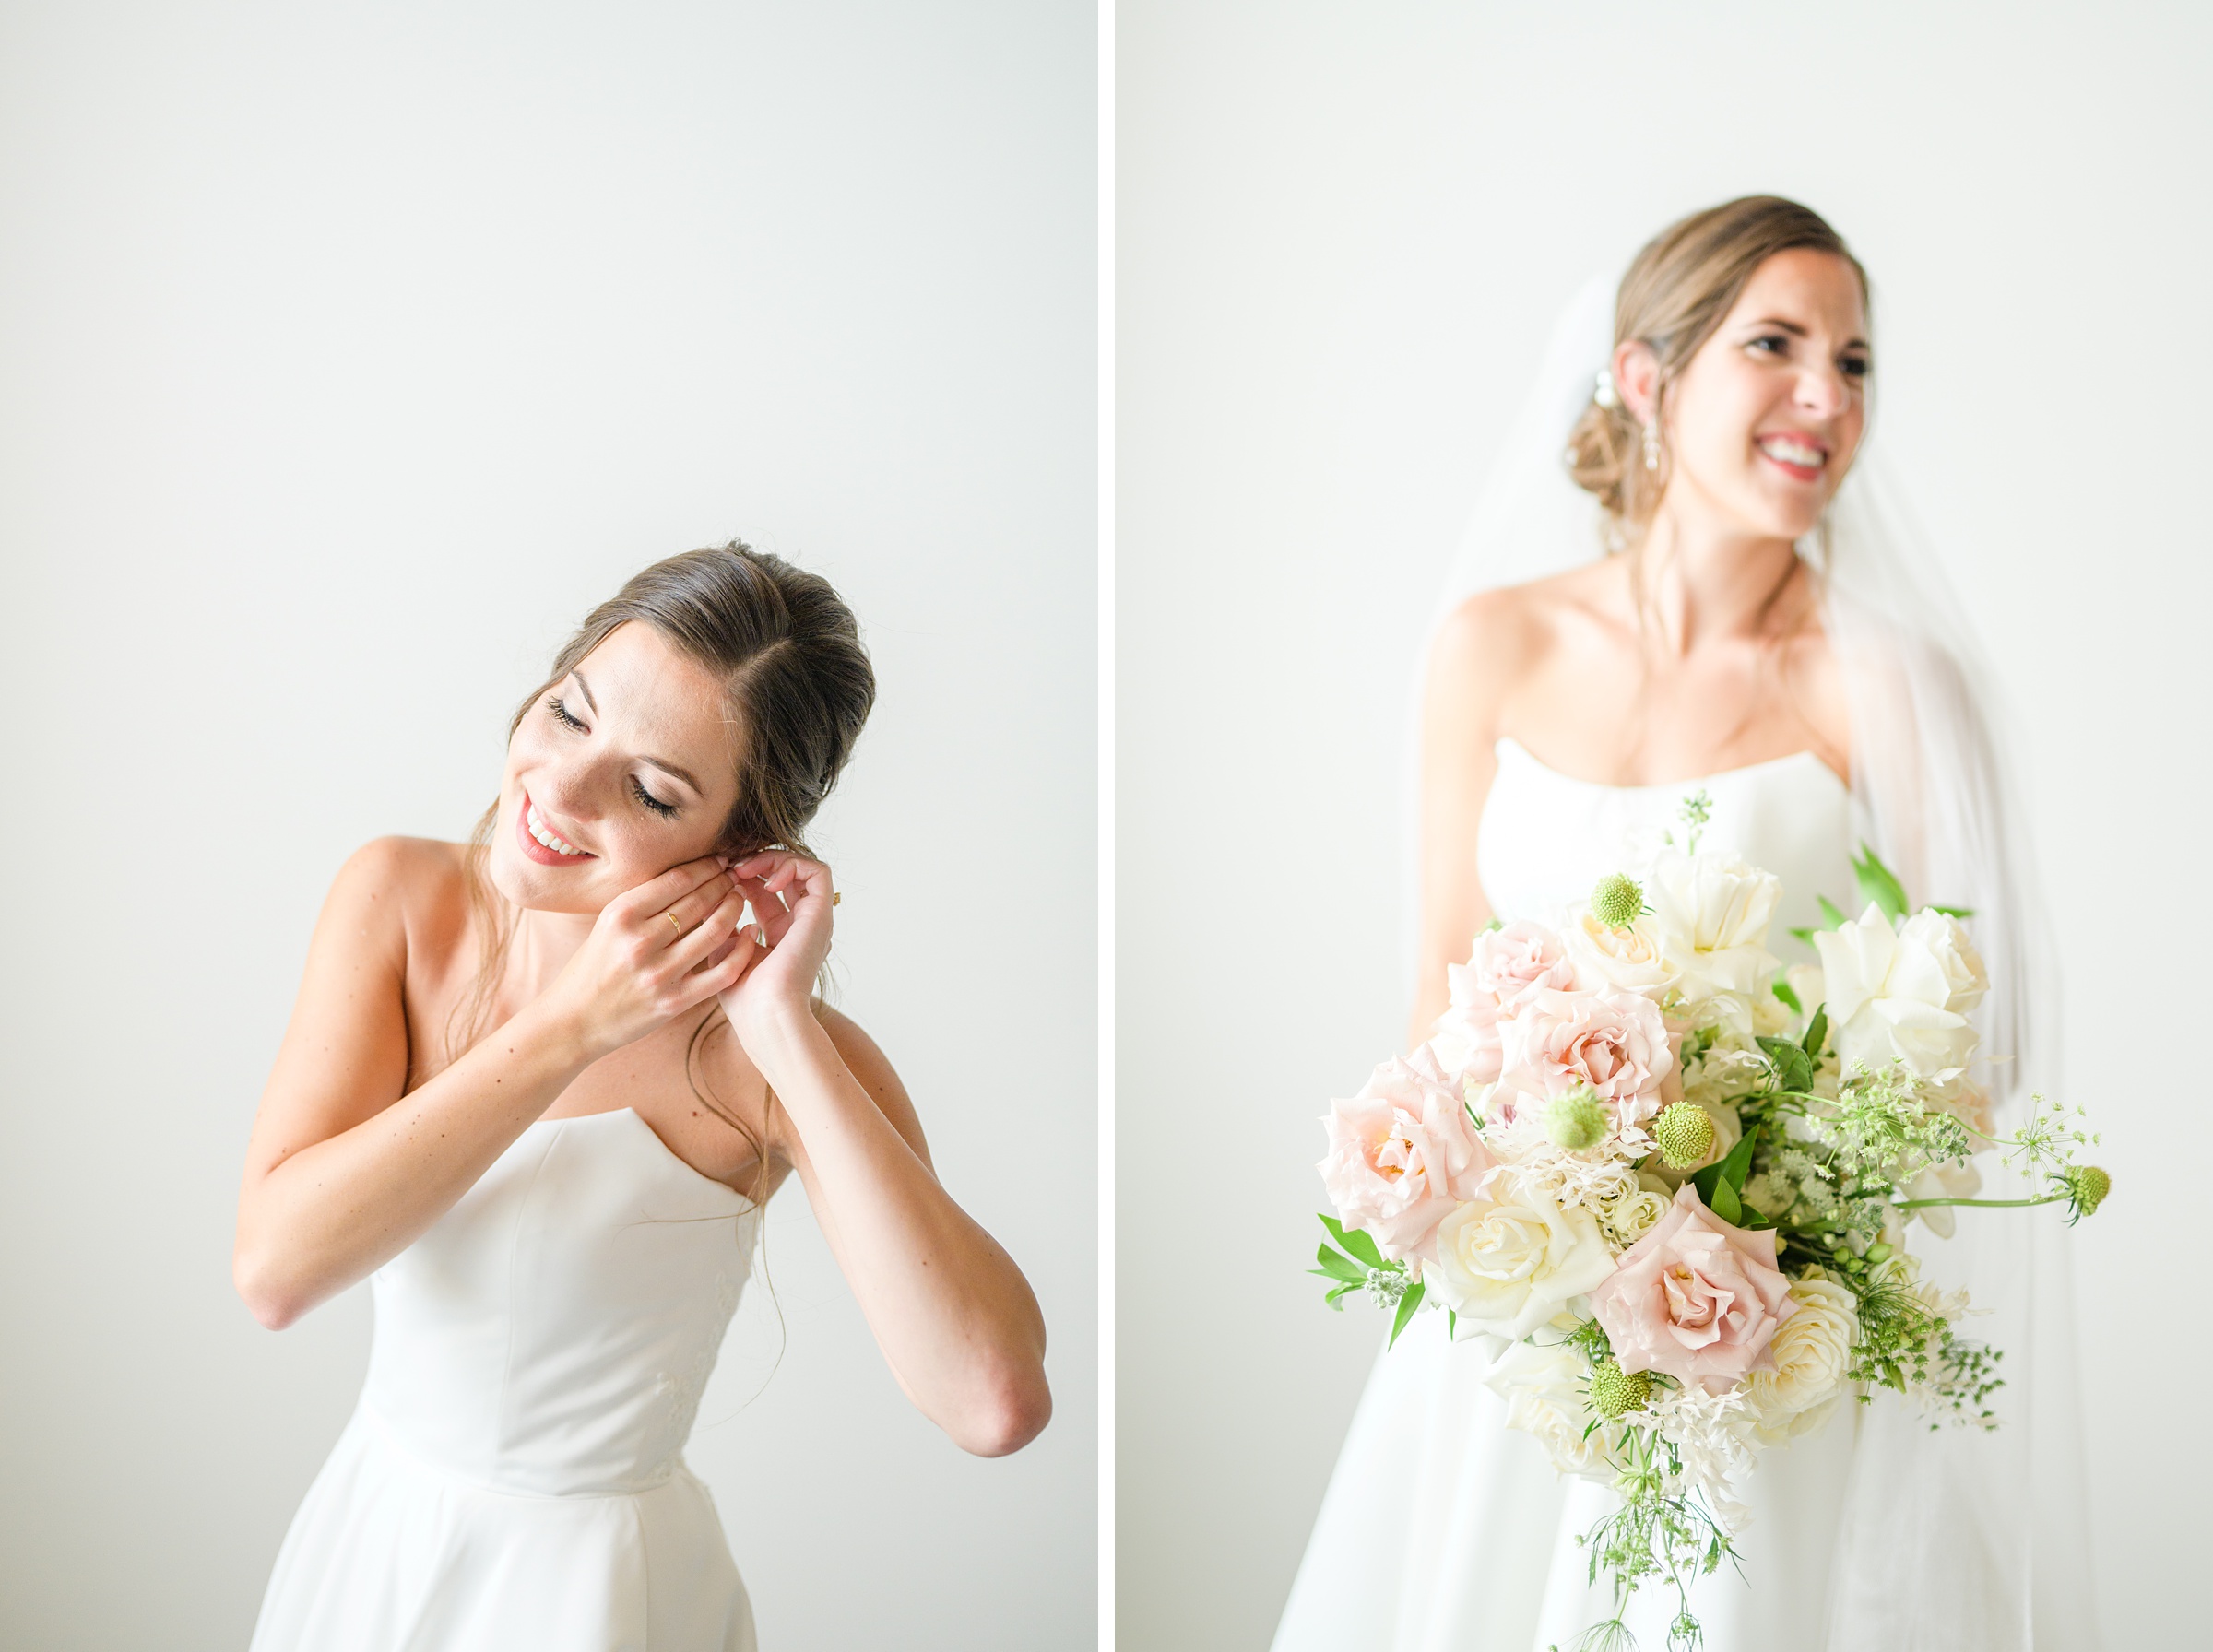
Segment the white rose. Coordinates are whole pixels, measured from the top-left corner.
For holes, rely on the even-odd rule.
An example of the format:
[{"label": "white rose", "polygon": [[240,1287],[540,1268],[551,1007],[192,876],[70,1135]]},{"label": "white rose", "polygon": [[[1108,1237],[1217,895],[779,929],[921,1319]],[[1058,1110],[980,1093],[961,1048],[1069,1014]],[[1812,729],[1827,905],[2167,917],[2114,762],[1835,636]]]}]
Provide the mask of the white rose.
[{"label": "white rose", "polygon": [[1770,978],[1780,963],[1766,949],[1767,931],[1781,894],[1780,880],[1731,854],[1706,852],[1694,856],[1672,849],[1663,850],[1653,862],[1648,894],[1669,962],[1680,971],[1684,995],[1694,999],[1719,993],[1753,994]]},{"label": "white rose", "polygon": [[1569,907],[1563,938],[1578,989],[1593,992],[1620,991],[1639,994],[1657,1001],[1679,981],[1680,970],[1667,960],[1662,932],[1651,915],[1640,916],[1627,927],[1616,929],[1603,923],[1584,902]]},{"label": "white rose", "polygon": [[1606,1214],[1606,1225],[1624,1250],[1640,1239],[1664,1217],[1672,1207],[1671,1196],[1639,1186],[1626,1192],[1610,1203]]},{"label": "white rose", "polygon": [[1990,986],[1984,964],[1961,923],[1944,914],[1925,908],[1906,921],[1899,932],[1899,954],[1892,968],[1893,979],[1923,981],[1912,996],[1924,997],[1958,1015],[1971,1012],[1982,1001]]},{"label": "white rose", "polygon": [[1824,1277],[1810,1275],[1789,1285],[1789,1295],[1794,1308],[1777,1329],[1769,1345],[1775,1369],[1752,1369],[1745,1382],[1754,1436],[1765,1446],[1781,1446],[1822,1425],[1843,1391],[1852,1347],[1859,1335],[1855,1296],[1849,1289]]},{"label": "white rose", "polygon": [[[1859,919],[1813,938],[1821,956],[1835,1046],[1847,1069],[1857,1062],[1879,1068],[1899,1059],[1918,1078],[1942,1084],[1959,1077],[1971,1057],[1979,1036],[1962,1013],[1951,1006],[1956,989],[1968,995],[1968,1003],[1979,1001],[1981,963],[1970,948],[1942,953],[1932,942],[1950,939],[1927,927],[1910,935],[1898,931],[1872,903]],[[1964,985],[1955,988],[1953,967],[1962,970]],[[1924,914],[1947,924],[1941,914]]]},{"label": "white rose", "polygon": [[1423,1274],[1430,1300],[1451,1310],[1472,1328],[1517,1340],[1550,1320],[1572,1298],[1589,1292],[1615,1270],[1614,1255],[1591,1211],[1560,1205],[1548,1189],[1528,1177],[1495,1177],[1486,1194],[1462,1205],[1439,1222],[1433,1240],[1434,1266],[1425,1263]]},{"label": "white rose", "polygon": [[1590,1426],[1598,1420],[1587,1402],[1587,1368],[1582,1360],[1563,1346],[1516,1342],[1494,1363],[1483,1380],[1507,1401],[1507,1424],[1534,1436],[1559,1472],[1611,1482],[1618,1471],[1605,1453],[1604,1430]]}]

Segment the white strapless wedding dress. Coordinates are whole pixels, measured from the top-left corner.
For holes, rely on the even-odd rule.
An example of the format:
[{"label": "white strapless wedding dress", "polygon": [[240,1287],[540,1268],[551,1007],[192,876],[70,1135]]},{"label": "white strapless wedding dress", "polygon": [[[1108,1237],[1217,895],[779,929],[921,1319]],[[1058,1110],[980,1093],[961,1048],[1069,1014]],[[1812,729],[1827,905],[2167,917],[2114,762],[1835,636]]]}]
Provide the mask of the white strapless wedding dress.
[{"label": "white strapless wedding dress", "polygon": [[749,1268],[759,1217],[750,1200],[684,1164],[633,1110],[534,1123],[436,1225],[372,1278],[375,1327],[367,1380],[357,1410],[300,1508],[276,1562],[252,1647],[265,1652],[754,1652],[752,1612],[708,1492],[680,1457]]},{"label": "white strapless wedding dress", "polygon": [[[1486,1339],[1448,1343],[1440,1316],[1423,1315],[1377,1363],[1359,1403],[1273,1643],[1274,1652],[1545,1652],[1610,1614],[1608,1592],[1588,1586],[1588,1556],[1574,1539],[1615,1505],[1610,1489],[1556,1474],[1534,1439],[1505,1427],[1505,1403],[1479,1380],[1493,1356]],[[1712,804],[1703,846],[1732,848],[1782,879],[1784,894],[1769,945],[1785,962],[1813,959],[1786,931],[1817,923],[1817,895],[1848,905],[1853,887],[1852,803],[1846,786],[1811,752],[1663,786],[1611,787],[1559,774],[1505,739],[1474,845],[1481,885],[1499,916],[1554,922],[1604,874],[1635,866],[1671,828],[1681,842],[1680,804],[1702,787]],[[1693,1588],[1708,1652],[1798,1652],[1808,1626],[1827,1622],[1828,1586],[1858,1424],[1848,1406],[1826,1428],[1762,1457],[1746,1499],[1753,1519],[1736,1540],[1746,1583],[1728,1565]],[[1666,1646],[1662,1591],[1647,1586],[1627,1618],[1646,1652]]]}]

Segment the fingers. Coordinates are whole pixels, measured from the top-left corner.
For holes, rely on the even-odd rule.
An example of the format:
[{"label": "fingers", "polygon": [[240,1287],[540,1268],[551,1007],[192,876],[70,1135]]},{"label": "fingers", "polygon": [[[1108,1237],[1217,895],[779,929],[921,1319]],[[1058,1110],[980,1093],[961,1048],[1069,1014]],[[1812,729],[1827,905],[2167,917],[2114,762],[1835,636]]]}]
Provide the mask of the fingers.
[{"label": "fingers", "polygon": [[[719,871],[646,921],[667,933],[660,938],[677,946],[704,924],[711,925],[710,915],[734,896],[741,907],[745,897],[732,879]],[[665,920],[671,915],[678,921],[673,926]],[[733,914],[729,926],[735,927],[736,919]]]},{"label": "fingers", "polygon": [[738,885],[751,898],[756,923],[760,925],[771,943],[779,938],[789,926],[792,914],[780,897],[768,889],[763,879],[757,878],[740,878]]},{"label": "fingers", "polygon": [[750,970],[765,953],[751,926],[741,929],[725,957],[703,967],[690,978],[695,990],[694,1004],[728,991],[741,981]]},{"label": "fingers", "polygon": [[710,856],[680,864],[615,898],[608,907],[620,917],[644,916],[661,912],[724,872],[719,858]]},{"label": "fingers", "polygon": [[783,850],[770,850],[735,862],[729,869],[751,898],[756,915],[766,930],[772,944],[787,930],[800,901],[818,896],[826,905],[834,899],[831,869],[823,863]]},{"label": "fingers", "polygon": [[729,945],[738,931],[746,899],[742,890],[725,884],[726,891],[721,901],[699,923],[669,946],[669,962],[681,971],[688,972],[715,953]]},{"label": "fingers", "polygon": [[768,850],[733,863],[730,870],[741,879],[758,879],[771,890],[781,892],[799,882],[811,887],[818,883],[826,894],[829,886],[830,873],[826,864],[785,850]]}]

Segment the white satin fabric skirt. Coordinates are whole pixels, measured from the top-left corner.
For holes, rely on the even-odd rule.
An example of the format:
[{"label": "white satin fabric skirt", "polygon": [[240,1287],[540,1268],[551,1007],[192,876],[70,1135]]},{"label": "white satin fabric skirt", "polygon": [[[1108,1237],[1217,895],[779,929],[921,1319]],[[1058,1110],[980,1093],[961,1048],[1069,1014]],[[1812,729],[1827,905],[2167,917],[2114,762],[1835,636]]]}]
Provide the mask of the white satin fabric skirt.
[{"label": "white satin fabric skirt", "polygon": [[[1355,1416],[1273,1643],[1273,1652],[1547,1652],[1610,1615],[1610,1590],[1589,1584],[1589,1557],[1575,1540],[1617,1504],[1610,1488],[1557,1474],[1533,1438],[1506,1426],[1506,1402],[1479,1380],[1491,1363],[1491,1345],[1481,1339],[1448,1344],[1440,1316],[1421,1316],[1375,1365]],[[1746,1498],[1753,1518],[1734,1540],[1744,1575],[1728,1564],[1693,1587],[1690,1606],[1705,1629],[1707,1652],[1790,1652],[1818,1644],[1830,1614],[1829,1586],[1853,1455],[1858,1409],[1840,1409],[1823,1430],[1763,1455]],[[1647,1584],[1625,1618],[1645,1652],[1664,1649],[1674,1595]]]}]

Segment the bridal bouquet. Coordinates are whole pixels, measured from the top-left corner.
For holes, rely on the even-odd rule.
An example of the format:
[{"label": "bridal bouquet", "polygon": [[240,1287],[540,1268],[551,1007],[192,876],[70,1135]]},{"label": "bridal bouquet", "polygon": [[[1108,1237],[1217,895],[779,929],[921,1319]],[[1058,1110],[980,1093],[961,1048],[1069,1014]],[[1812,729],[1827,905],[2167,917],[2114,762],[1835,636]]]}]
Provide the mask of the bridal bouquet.
[{"label": "bridal bouquet", "polygon": [[[1333,1207],[1319,1257],[1331,1306],[1360,1292],[1393,1312],[1392,1341],[1420,1311],[1443,1314],[1450,1336],[1489,1335],[1500,1350],[1485,1379],[1561,1470],[1615,1485],[1620,1506],[1585,1535],[1592,1581],[1609,1576],[1614,1615],[1581,1637],[1585,1646],[1634,1645],[1621,1614],[1642,1583],[1674,1591],[1671,1649],[1700,1644],[1687,1587],[1728,1557],[1757,1456],[1821,1426],[1841,1401],[1891,1389],[1937,1421],[1992,1427],[1999,1351],[1959,1334],[1968,1298],[1925,1280],[1908,1242],[1914,1225],[1948,1237],[1959,1206],[2053,1203],[2089,1215],[2111,1189],[2106,1172],[2078,1162],[2080,1118],[2040,1099],[2018,1136],[1993,1137],[1987,1096],[1968,1077],[1979,1037],[1969,1019],[1989,985],[1959,910],[1909,907],[1898,879],[1867,850],[1854,865],[1864,911],[1853,920],[1823,899],[1824,929],[1806,933],[1821,962],[1782,971],[1765,945],[1781,891],[1777,879],[1731,855],[1698,851],[1704,797],[1686,804],[1687,848],[1665,847],[1645,869],[1605,877],[1556,930],[1529,921],[1492,927],[1450,974],[1450,1005],[1422,1048],[1379,1067],[1355,1097],[1331,1103],[1322,1174]],[[2027,1199],[1979,1200],[1978,1154],[2001,1151],[2046,1192]]]}]

